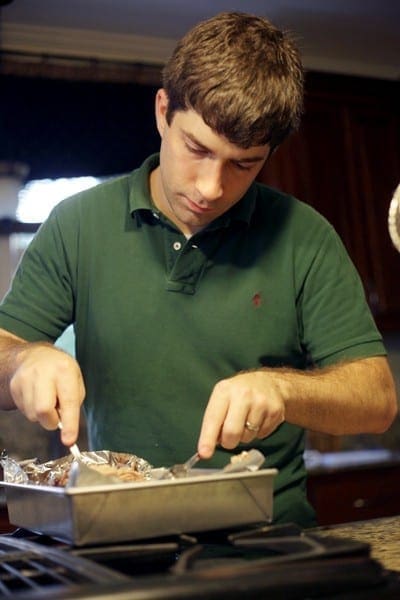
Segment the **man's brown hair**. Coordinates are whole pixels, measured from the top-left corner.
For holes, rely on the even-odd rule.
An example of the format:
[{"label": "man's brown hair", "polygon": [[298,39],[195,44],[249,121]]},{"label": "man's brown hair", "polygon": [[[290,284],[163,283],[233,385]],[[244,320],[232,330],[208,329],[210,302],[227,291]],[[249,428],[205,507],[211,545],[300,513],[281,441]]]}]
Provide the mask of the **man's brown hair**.
[{"label": "man's brown hair", "polygon": [[299,124],[303,106],[303,70],[299,52],[289,35],[276,28],[265,18],[238,12],[224,12],[200,23],[188,32],[178,43],[163,72],[163,85],[169,100],[167,123],[171,122],[175,111],[194,109],[215,132],[242,148],[267,144],[274,148]]}]

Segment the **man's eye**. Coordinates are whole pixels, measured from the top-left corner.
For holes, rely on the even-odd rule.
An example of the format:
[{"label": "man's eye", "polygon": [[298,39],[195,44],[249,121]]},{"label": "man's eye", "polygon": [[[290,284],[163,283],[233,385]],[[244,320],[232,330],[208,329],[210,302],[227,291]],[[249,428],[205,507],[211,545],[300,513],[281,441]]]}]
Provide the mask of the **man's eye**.
[{"label": "man's eye", "polygon": [[207,152],[203,149],[192,146],[188,144],[186,144],[187,149],[193,154],[199,155],[199,156],[207,154],[205,153]]},{"label": "man's eye", "polygon": [[236,168],[242,171],[247,171],[251,170],[252,166],[252,164],[247,163],[235,162],[234,164]]}]

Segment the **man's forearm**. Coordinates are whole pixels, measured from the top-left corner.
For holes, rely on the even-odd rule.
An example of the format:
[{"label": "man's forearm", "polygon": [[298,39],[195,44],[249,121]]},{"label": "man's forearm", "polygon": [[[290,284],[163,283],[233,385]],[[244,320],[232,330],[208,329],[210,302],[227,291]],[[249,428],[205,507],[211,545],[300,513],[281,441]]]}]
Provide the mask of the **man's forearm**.
[{"label": "man's forearm", "polygon": [[63,422],[62,437],[63,443],[68,446],[76,442],[79,426],[80,407],[85,396],[85,388],[81,371],[76,359],[47,341],[27,342],[0,329],[0,407],[4,410],[18,408],[28,420],[39,423],[47,430],[55,429],[59,420]]},{"label": "man's forearm", "polygon": [[18,353],[23,349],[27,342],[8,333],[6,334],[1,333],[0,336],[0,409],[5,410],[11,410],[16,408],[10,392],[10,380],[14,373],[16,368],[16,362]]},{"label": "man's forearm", "polygon": [[339,364],[331,367],[303,372],[282,369],[274,370],[273,376],[284,399],[286,421],[314,431],[338,435],[365,433],[382,433],[389,428],[397,412],[397,404],[395,386],[387,361],[384,357],[375,357]]}]

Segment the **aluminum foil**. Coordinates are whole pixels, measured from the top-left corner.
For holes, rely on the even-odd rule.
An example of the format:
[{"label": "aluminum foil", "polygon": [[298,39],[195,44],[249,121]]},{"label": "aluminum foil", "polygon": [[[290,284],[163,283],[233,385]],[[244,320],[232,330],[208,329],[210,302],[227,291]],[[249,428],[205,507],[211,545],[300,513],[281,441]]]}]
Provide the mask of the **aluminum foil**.
[{"label": "aluminum foil", "polygon": [[37,458],[16,461],[10,458],[4,450],[0,457],[0,462],[3,469],[3,478],[5,482],[23,484],[54,486],[62,487],[96,485],[115,483],[120,484],[124,482],[116,475],[102,474],[89,465],[109,465],[117,470],[130,468],[142,476],[144,481],[152,478],[152,466],[144,459],[135,455],[102,450],[93,452],[83,452],[84,461],[76,460],[70,455],[40,464]]}]

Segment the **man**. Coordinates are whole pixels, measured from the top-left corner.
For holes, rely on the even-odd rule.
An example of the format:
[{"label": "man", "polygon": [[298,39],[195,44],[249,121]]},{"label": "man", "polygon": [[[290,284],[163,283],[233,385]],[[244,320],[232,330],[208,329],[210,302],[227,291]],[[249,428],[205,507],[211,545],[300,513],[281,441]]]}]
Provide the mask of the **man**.
[{"label": "man", "polygon": [[[135,452],[156,465],[181,462],[196,450],[214,466],[224,465],[240,443],[260,448],[266,456],[266,465],[277,467],[274,513],[276,522],[292,521],[307,526],[315,521],[305,493],[304,428],[336,434],[385,431],[396,414],[395,392],[382,341],[365,302],[361,283],[338,237],[326,221],[312,209],[289,196],[253,182],[274,148],[297,126],[302,108],[303,78],[300,56],[290,39],[264,19],[237,13],[224,13],[198,25],[181,40],[165,69],[163,87],[156,95],[156,120],[161,139],[160,155],[149,157],[140,169],[62,202],[56,207],[28,249],[0,312],[1,397],[3,409],[19,408],[30,420],[54,430],[60,415],[63,423],[62,441],[68,446],[76,441],[80,407],[84,400],[91,448]],[[51,345],[70,323],[75,324],[77,361]]]}]

